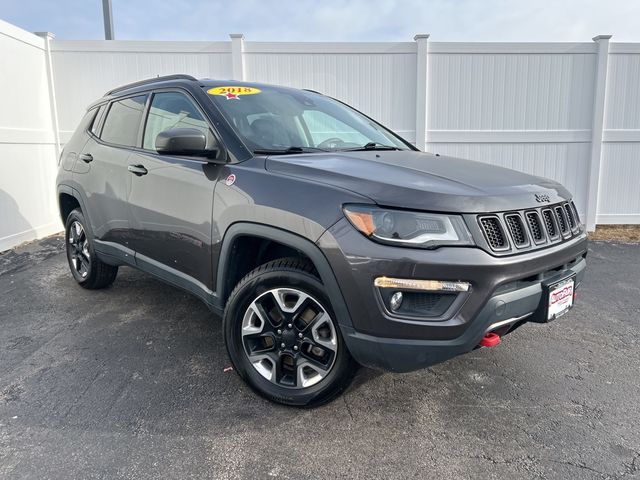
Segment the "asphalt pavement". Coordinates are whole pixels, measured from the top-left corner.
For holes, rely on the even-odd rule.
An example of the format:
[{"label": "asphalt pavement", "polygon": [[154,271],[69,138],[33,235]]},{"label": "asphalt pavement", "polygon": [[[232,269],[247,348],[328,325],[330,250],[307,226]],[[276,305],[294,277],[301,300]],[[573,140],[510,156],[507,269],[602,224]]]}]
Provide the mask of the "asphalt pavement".
[{"label": "asphalt pavement", "polygon": [[586,280],[578,291],[577,306],[552,325],[525,325],[494,348],[481,349],[432,368],[403,375],[360,370],[352,387],[333,403],[314,410],[300,410],[274,405],[253,394],[228,367],[219,320],[198,299],[135,270],[122,268],[112,288],[89,292],[76,285],[69,273],[59,236],[0,255],[0,478],[110,479],[117,478],[245,478],[249,479],[364,478],[483,478],[538,478],[587,479],[640,477],[640,244],[591,243]]}]

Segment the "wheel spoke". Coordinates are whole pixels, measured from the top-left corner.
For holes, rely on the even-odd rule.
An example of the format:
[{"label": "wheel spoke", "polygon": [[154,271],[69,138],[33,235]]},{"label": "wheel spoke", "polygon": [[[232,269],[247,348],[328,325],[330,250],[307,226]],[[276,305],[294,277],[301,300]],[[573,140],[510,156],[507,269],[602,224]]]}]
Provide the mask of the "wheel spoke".
[{"label": "wheel spoke", "polygon": [[276,301],[282,312],[291,313],[295,313],[309,296],[301,291],[290,289],[280,288],[282,289],[273,290],[272,293]]},{"label": "wheel spoke", "polygon": [[72,257],[73,265],[75,269],[78,273],[80,272],[81,264],[81,262],[77,254],[74,254]]},{"label": "wheel spoke", "polygon": [[90,255],[88,246],[88,242],[86,239],[82,245],[81,252],[85,259],[89,262],[90,262]]},{"label": "wheel spoke", "polygon": [[73,227],[75,231],[75,237],[76,241],[80,242],[83,233],[83,229],[80,223],[78,222],[74,222]]},{"label": "wheel spoke", "polygon": [[276,374],[276,363],[271,356],[263,354],[264,355],[256,355],[249,357],[250,360],[253,366],[262,376],[268,380],[275,382]]},{"label": "wheel spoke", "polygon": [[314,342],[326,348],[335,352],[337,348],[337,337],[334,325],[329,316],[326,312],[324,312],[315,318],[311,326],[311,334]]},{"label": "wheel spoke", "polygon": [[313,363],[306,361],[298,362],[296,380],[296,386],[302,388],[309,387],[318,383],[325,377],[328,372],[327,370],[319,367]]},{"label": "wheel spoke", "polygon": [[260,309],[256,307],[256,302],[254,301],[247,310],[243,319],[242,326],[242,335],[245,336],[245,335],[261,333],[266,325],[263,314]]},{"label": "wheel spoke", "polygon": [[83,278],[87,276],[88,274],[88,263],[82,258],[79,254],[77,258],[79,263],[78,271]]}]

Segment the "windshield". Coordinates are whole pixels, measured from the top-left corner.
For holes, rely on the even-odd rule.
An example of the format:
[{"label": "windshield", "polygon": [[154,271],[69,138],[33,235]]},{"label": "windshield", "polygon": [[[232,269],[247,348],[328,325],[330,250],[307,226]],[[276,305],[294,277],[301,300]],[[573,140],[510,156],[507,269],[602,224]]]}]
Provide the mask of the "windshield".
[{"label": "windshield", "polygon": [[347,106],[328,97],[312,92],[274,87],[261,87],[235,86],[231,85],[205,89],[226,119],[249,148],[256,153],[268,153],[272,152],[291,153],[322,151],[357,150],[409,150],[410,147],[388,130]]}]

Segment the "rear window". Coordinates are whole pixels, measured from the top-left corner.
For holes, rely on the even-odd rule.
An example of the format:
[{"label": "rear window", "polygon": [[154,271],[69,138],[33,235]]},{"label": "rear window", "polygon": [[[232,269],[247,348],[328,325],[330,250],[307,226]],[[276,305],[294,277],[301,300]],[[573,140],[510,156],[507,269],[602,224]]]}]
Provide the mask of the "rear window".
[{"label": "rear window", "polygon": [[103,141],[119,145],[132,147],[137,145],[138,133],[147,95],[141,95],[124,99],[112,103],[103,126],[101,137]]}]

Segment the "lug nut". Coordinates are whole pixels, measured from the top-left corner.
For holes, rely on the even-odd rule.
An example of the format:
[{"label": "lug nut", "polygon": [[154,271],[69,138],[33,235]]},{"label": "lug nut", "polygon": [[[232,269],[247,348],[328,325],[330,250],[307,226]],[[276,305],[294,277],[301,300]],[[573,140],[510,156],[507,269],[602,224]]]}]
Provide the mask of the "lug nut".
[{"label": "lug nut", "polygon": [[277,330],[278,335],[281,335],[282,334],[282,330],[280,329]]},{"label": "lug nut", "polygon": [[290,323],[288,324],[288,328],[292,328],[293,325]]},{"label": "lug nut", "polygon": [[285,348],[286,344],[284,342],[282,343],[281,344],[281,348]]},{"label": "lug nut", "polygon": [[293,348],[296,352],[298,350],[298,346],[294,346]]},{"label": "lug nut", "polygon": [[303,334],[302,333],[298,333],[298,337],[301,338],[303,338]]}]

